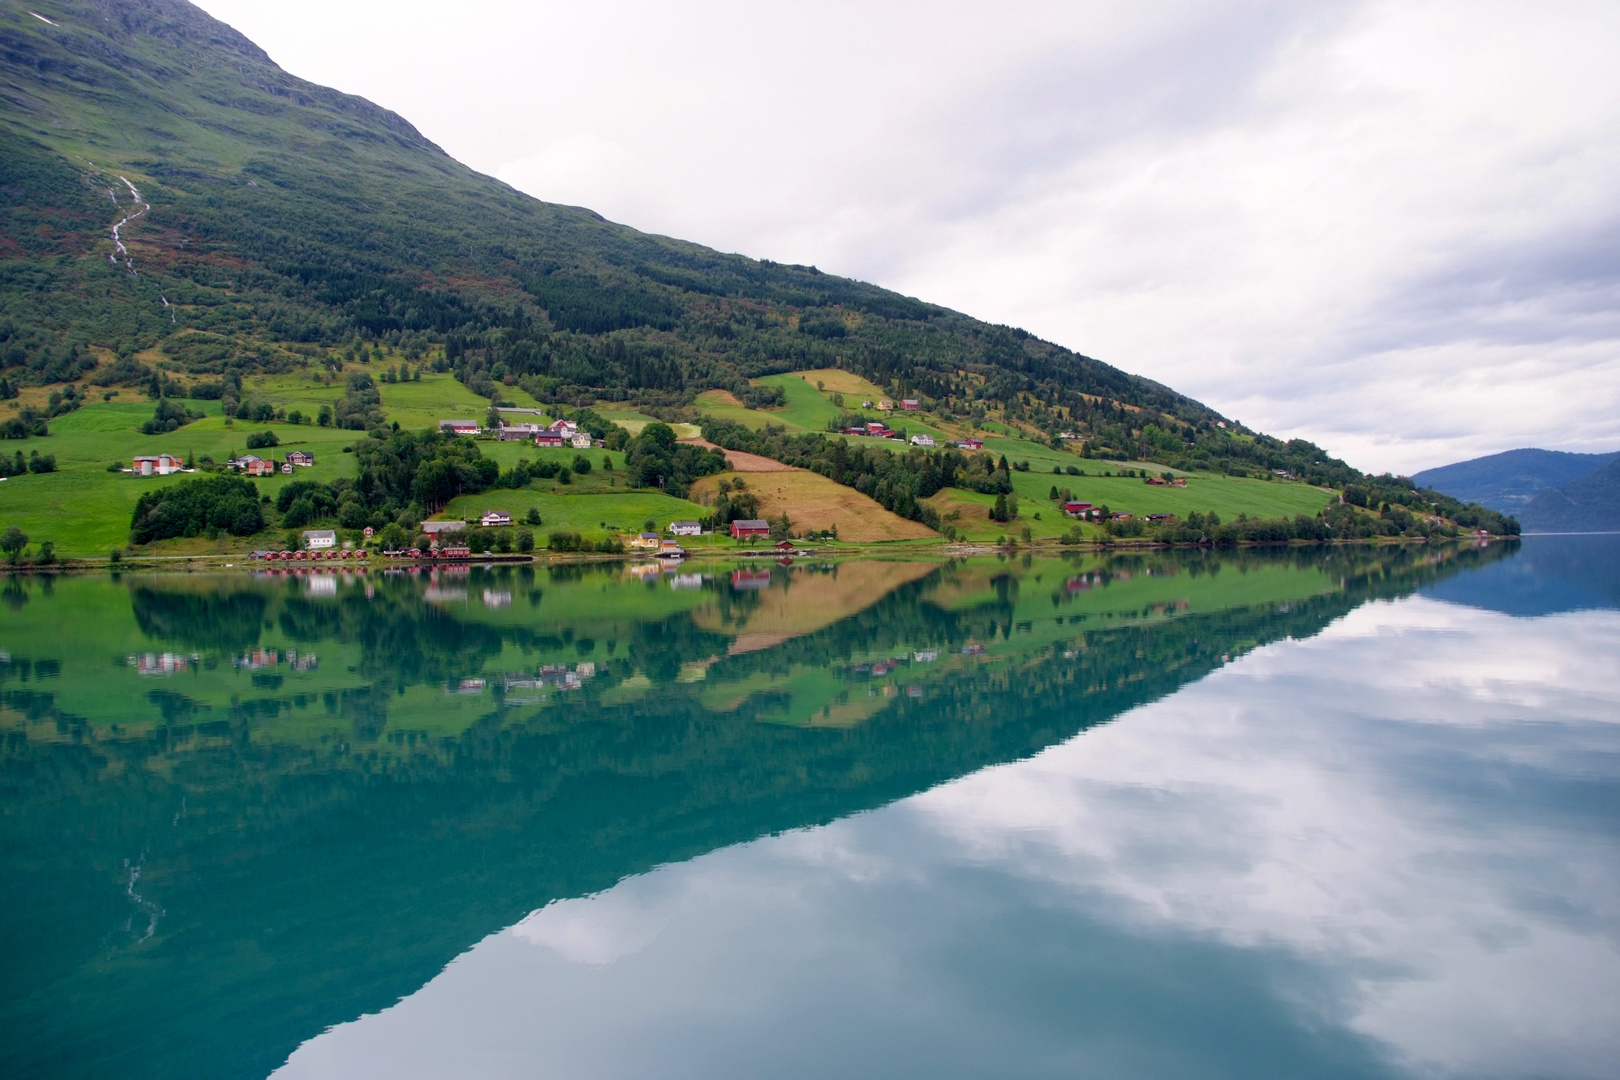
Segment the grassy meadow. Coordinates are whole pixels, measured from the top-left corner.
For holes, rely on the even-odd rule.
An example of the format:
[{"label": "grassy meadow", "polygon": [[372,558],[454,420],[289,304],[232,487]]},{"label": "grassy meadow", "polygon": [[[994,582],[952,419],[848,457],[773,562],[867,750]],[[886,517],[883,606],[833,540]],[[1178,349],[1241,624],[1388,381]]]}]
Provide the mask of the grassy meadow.
[{"label": "grassy meadow", "polygon": [[[269,430],[278,436],[277,457],[292,448],[314,451],[317,466],[255,482],[271,498],[292,479],[330,480],[355,474],[355,459],[342,451],[360,435],[307,422],[341,395],[345,374],[313,369],[247,380],[245,394],[306,416],[305,424],[229,422],[216,401],[185,401],[206,416],[166,435],[148,436],[138,430],[156,408],[151,401],[95,401],[52,421],[50,437],[5,443],[3,449],[55,455],[58,472],[17,476],[0,482],[0,528],[15,524],[35,543],[50,539],[63,556],[100,556],[125,543],[133,507],[143,492],[181,481],[179,476],[142,478],[108,470],[108,464],[163,451],[190,459],[208,456],[220,461],[244,451],[248,434]],[[1227,519],[1240,513],[1267,518],[1316,513],[1332,498],[1330,491],[1298,483],[1188,473],[1188,488],[1162,488],[1114,474],[1126,468],[1166,471],[1157,463],[1092,461],[1029,439],[980,433],[988,452],[1031,467],[1012,474],[1021,516],[1007,526],[987,520],[993,497],[953,488],[931,499],[946,522],[972,541],[988,541],[1030,527],[1033,539],[1056,538],[1074,525],[1047,497],[1052,486],[1070,489],[1077,498],[1136,515],[1214,510]],[[456,500],[441,516],[472,518],[493,507],[521,515],[537,507],[546,529],[567,529],[595,538],[638,529],[650,517],[662,528],[671,520],[702,517],[720,478],[709,477],[695,485],[689,501],[624,489],[624,454],[601,450],[539,449],[526,442],[480,442],[480,451],[507,469],[522,459],[572,466],[583,452],[593,468],[564,486],[557,479],[535,480],[525,491],[496,490]],[[813,473],[797,471],[746,476],[767,517],[786,512],[799,530],[837,527],[841,539],[864,543],[926,538],[930,530],[885,511],[869,498]],[[788,403],[777,410],[747,410],[722,390],[698,396],[703,410],[760,428],[767,422],[798,430],[819,431],[839,413],[829,398],[840,392],[849,407],[883,391],[857,376],[833,368],[764,377],[759,384],[782,387]],[[451,418],[485,419],[489,403],[449,375],[424,373],[420,381],[378,384],[386,417],[406,428],[421,429]],[[218,541],[170,541],[161,546],[166,553],[241,551],[254,543],[226,537]],[[889,418],[913,431],[928,431],[943,443],[968,429],[908,413]],[[635,433],[654,418],[629,410],[607,410],[608,417]],[[1054,468],[1080,467],[1087,476],[1052,475]],[[695,437],[696,425],[675,425],[679,437]],[[377,376],[386,365],[349,365]]]}]

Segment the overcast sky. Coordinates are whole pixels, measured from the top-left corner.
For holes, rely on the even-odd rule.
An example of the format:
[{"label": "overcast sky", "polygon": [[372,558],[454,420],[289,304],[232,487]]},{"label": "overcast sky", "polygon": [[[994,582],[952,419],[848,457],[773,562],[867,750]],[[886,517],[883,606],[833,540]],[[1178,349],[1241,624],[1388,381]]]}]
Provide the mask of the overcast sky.
[{"label": "overcast sky", "polygon": [[1588,451],[1620,448],[1620,3],[1602,2],[1305,3],[1244,0],[1010,3],[502,2],[454,5],[354,0],[203,0],[202,6],[257,41],[288,71],[394,108],[457,158],[542,199],[585,205],[626,224],[757,257],[814,264],[1031,332],[1179,389],[1263,431],[1313,439],[1362,468],[1406,472],[1522,445]]}]

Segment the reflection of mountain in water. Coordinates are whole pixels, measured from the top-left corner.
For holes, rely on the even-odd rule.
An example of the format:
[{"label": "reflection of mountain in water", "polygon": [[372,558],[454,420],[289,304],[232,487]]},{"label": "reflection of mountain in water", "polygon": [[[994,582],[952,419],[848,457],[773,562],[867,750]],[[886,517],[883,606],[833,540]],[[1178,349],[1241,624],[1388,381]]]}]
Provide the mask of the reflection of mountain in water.
[{"label": "reflection of mountain in water", "polygon": [[[6,1075],[263,1076],[313,1032],[387,1005],[423,984],[466,947],[553,899],[595,892],[632,873],[777,831],[828,821],[1049,746],[1200,677],[1231,656],[1286,635],[1308,636],[1370,597],[1400,595],[1496,553],[1350,549],[1258,555],[1155,555],[1085,564],[979,562],[941,567],[776,646],[729,656],[730,639],[653,587],[614,594],[603,576],[507,579],[512,605],[455,611],[422,602],[418,583],[381,581],[322,600],[288,587],[237,582],[218,590],[216,633],[205,592],[150,580],[134,593],[99,582],[73,582],[72,618],[136,621],[153,648],[215,640],[234,651],[252,646],[287,673],[277,685],[205,651],[158,684],[91,647],[84,662],[22,659],[0,666],[6,712],[3,972],[0,985]],[[558,657],[597,657],[562,699],[520,707],[485,700],[473,721],[451,733],[399,728],[403,712],[418,726],[459,705],[462,683],[516,657],[533,669]],[[321,662],[299,674],[248,636],[244,588],[264,602],[262,626]],[[752,604],[718,582],[698,602]],[[155,717],[113,728],[106,715]]]},{"label": "reflection of mountain in water", "polygon": [[1516,557],[1491,562],[1471,572],[1452,576],[1424,590],[1438,599],[1515,616],[1539,616],[1571,611],[1620,607],[1620,535],[1611,534],[1529,535],[1522,540]]}]

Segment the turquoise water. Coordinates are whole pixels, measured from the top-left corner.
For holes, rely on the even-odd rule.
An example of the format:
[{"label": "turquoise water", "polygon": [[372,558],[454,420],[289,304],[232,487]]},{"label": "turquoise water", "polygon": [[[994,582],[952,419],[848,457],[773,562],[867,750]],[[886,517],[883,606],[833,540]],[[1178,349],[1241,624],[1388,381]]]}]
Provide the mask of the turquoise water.
[{"label": "turquoise water", "polygon": [[760,564],[379,575],[10,579],[0,589],[0,731],[4,731],[0,1068],[7,1076],[564,1077],[687,1076],[1600,1077],[1620,1058],[1620,621],[1616,538],[1533,537],[1514,548],[1308,551],[965,561]]}]

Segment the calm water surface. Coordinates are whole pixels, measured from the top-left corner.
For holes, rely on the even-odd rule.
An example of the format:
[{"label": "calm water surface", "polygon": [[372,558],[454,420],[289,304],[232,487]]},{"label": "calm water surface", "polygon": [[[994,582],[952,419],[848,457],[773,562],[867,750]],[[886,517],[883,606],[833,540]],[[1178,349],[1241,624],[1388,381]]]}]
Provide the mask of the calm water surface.
[{"label": "calm water surface", "polygon": [[1613,1077],[1620,1043],[1620,537],[1531,537],[1515,548],[1309,551],[929,562],[846,561],[392,575],[20,578],[0,582],[0,901],[0,1073],[14,1077],[239,1077]]}]

